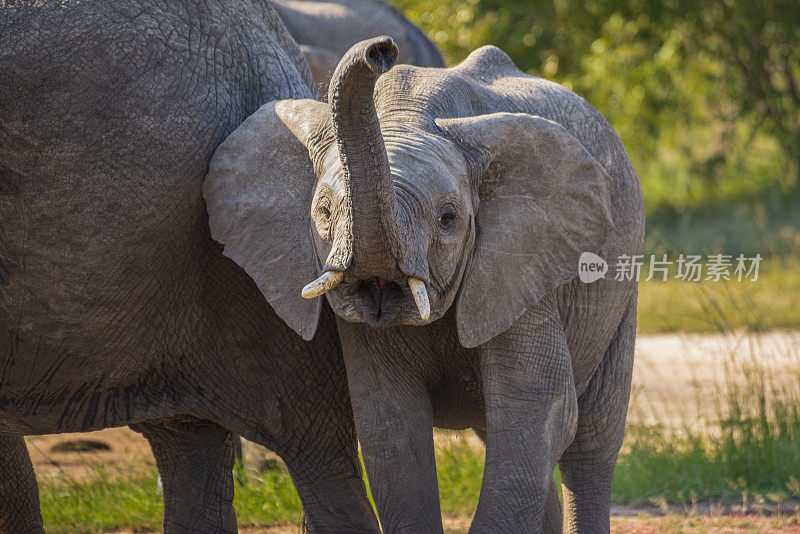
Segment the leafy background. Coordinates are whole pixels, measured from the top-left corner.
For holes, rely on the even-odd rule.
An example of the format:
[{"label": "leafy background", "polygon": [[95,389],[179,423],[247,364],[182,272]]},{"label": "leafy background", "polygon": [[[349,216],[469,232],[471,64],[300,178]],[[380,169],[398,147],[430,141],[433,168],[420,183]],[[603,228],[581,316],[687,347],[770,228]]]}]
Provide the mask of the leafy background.
[{"label": "leafy background", "polygon": [[647,251],[715,251],[796,255],[800,249],[797,209],[800,171],[800,5],[791,0],[727,0],[720,2],[677,0],[443,0],[434,3],[420,0],[393,0],[411,20],[421,26],[442,51],[449,65],[459,62],[480,45],[492,44],[507,52],[522,71],[559,82],[587,99],[606,117],[619,134],[642,181],[649,220]]}]

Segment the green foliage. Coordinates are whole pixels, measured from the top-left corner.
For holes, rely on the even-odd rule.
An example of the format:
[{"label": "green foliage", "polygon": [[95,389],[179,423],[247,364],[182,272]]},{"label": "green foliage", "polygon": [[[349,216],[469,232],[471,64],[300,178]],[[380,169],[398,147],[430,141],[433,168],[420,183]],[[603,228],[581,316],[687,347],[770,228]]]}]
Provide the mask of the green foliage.
[{"label": "green foliage", "polygon": [[506,51],[523,71],[559,82],[589,100],[612,123],[626,147],[643,184],[648,214],[671,213],[719,205],[724,212],[730,203],[765,195],[781,197],[796,190],[800,169],[800,96],[797,79],[800,75],[800,11],[793,0],[755,0],[700,3],[683,0],[557,0],[553,3],[534,0],[446,0],[432,4],[418,0],[393,0],[439,45],[449,63],[456,63],[481,45],[492,44]]}]

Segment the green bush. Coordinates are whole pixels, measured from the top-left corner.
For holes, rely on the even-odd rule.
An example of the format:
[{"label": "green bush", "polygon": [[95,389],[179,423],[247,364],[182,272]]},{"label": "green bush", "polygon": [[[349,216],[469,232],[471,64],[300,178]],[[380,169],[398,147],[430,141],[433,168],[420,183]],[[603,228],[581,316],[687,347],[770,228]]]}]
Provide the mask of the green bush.
[{"label": "green bush", "polygon": [[[787,223],[796,230],[799,222],[791,210],[800,200],[797,193],[800,174],[800,51],[800,10],[792,0],[729,1],[700,4],[686,0],[555,0],[444,0],[433,4],[420,0],[394,0],[438,45],[451,65],[482,45],[493,44],[506,51],[523,71],[559,82],[587,99],[605,116],[620,135],[643,185],[648,216],[653,217],[648,227],[649,244],[667,234],[677,244],[697,250],[713,246],[758,248],[761,236],[773,234]],[[721,241],[711,232],[704,232],[696,239],[684,228],[702,229],[708,221],[712,232],[743,226],[739,233]],[[772,239],[768,253],[787,254],[780,239]]]}]

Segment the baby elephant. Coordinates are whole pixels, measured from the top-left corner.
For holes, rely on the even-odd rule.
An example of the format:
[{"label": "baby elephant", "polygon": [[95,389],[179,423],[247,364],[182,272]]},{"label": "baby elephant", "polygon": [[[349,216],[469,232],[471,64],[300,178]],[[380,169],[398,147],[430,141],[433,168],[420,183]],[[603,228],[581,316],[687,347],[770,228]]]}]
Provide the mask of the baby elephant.
[{"label": "baby elephant", "polygon": [[[225,244],[225,253],[253,275],[279,315],[298,331],[315,326],[319,307],[311,305],[323,293],[337,315],[358,434],[380,519],[386,532],[442,532],[431,427],[473,428],[486,442],[486,467],[472,533],[557,531],[561,523],[551,473],[559,462],[563,479],[566,530],[570,532],[608,532],[611,480],[623,435],[632,371],[637,292],[633,272],[585,283],[579,279],[579,259],[584,252],[596,254],[614,265],[641,251],[644,226],[642,190],[619,138],[590,104],[557,84],[521,73],[502,51],[485,46],[451,69],[394,66],[398,51],[389,37],[357,43],[341,60],[332,78],[328,104],[309,100],[285,100],[267,104],[245,122],[218,150],[204,189],[214,238]],[[260,229],[281,228],[280,234]]]}]

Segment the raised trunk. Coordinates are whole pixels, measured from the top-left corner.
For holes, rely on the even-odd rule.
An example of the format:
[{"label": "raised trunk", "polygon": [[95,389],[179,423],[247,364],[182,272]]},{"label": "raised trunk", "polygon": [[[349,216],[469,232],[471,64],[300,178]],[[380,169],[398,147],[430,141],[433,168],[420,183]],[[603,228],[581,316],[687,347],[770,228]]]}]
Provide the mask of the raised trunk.
[{"label": "raised trunk", "polygon": [[343,57],[332,76],[329,92],[329,101],[332,107],[333,123],[343,168],[346,187],[345,207],[350,213],[345,224],[337,230],[343,234],[336,237],[334,247],[328,258],[326,269],[343,271],[353,264],[358,273],[383,276],[392,271],[399,253],[397,249],[398,223],[398,210],[387,156],[373,99],[373,92],[378,77],[393,66],[397,58],[397,49],[391,38],[384,36],[361,42],[353,46]]}]

